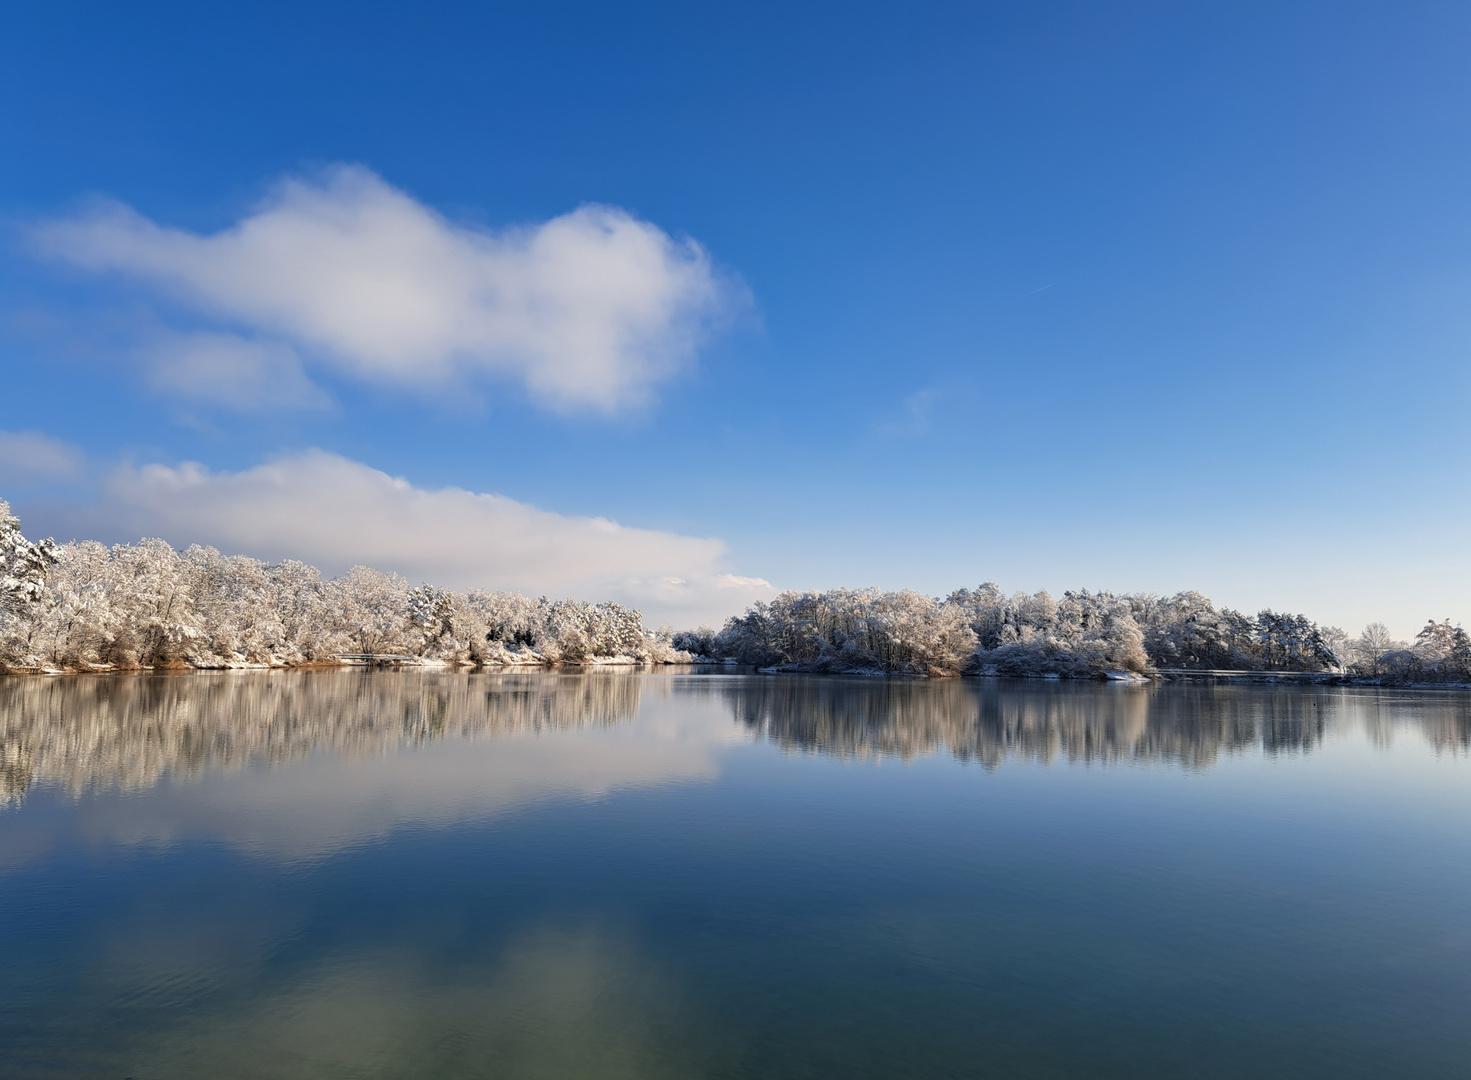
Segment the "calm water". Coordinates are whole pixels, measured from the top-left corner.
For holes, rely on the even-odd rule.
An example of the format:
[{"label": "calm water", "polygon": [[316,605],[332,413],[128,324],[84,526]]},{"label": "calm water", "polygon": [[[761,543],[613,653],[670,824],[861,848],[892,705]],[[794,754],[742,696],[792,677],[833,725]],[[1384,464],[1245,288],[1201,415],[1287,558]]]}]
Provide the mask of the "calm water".
[{"label": "calm water", "polygon": [[1471,1072],[1471,695],[1300,688],[909,682],[695,674],[489,675],[324,671],[0,681],[0,1076],[23,1078],[571,1077],[1466,1078]]}]

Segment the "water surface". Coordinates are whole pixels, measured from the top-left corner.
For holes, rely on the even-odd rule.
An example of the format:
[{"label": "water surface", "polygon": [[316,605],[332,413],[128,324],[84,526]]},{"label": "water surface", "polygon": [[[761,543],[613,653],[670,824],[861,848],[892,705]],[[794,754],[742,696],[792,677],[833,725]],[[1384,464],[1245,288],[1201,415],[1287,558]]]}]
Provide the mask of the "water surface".
[{"label": "water surface", "polygon": [[0,680],[0,1074],[21,1078],[572,1077],[1462,1078],[1471,1072],[1471,695],[1305,687],[1087,685],[674,674],[504,675],[349,670]]}]

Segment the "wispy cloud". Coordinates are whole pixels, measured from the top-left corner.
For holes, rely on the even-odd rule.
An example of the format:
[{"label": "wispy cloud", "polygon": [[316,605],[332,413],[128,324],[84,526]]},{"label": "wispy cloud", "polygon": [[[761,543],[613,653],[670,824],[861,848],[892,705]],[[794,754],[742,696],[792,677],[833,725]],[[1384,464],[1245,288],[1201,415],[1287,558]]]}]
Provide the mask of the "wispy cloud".
[{"label": "wispy cloud", "polygon": [[912,393],[905,397],[896,410],[878,423],[877,430],[884,435],[896,437],[920,437],[929,433],[932,415],[939,397],[938,390],[924,389]]},{"label": "wispy cloud", "polygon": [[[157,224],[118,202],[101,202],[81,216],[39,224],[30,235],[41,254],[90,271],[114,273],[145,284],[225,331],[246,330],[259,348],[289,349],[357,379],[451,393],[485,373],[519,379],[537,401],[558,410],[617,411],[647,401],[653,389],[690,362],[712,328],[742,303],[743,291],[693,239],[678,239],[614,206],[586,206],[541,224],[491,231],[452,222],[362,167],[339,166],[314,179],[284,180],[255,212],[224,231],[203,235]],[[228,365],[230,349],[199,353],[199,375],[180,384],[196,389]],[[235,348],[236,363],[258,371],[262,355]]]},{"label": "wispy cloud", "polygon": [[156,534],[179,546],[196,542],[272,560],[290,557],[314,563],[330,575],[359,562],[457,588],[505,588],[536,594],[618,599],[643,608],[652,620],[683,623],[717,621],[774,592],[765,580],[732,575],[724,566],[725,546],[722,541],[625,526],[603,518],[561,516],[503,496],[450,488],[429,491],[347,458],[314,449],[239,472],[213,472],[198,464],[123,466],[104,479],[101,499],[90,507],[50,508],[47,532],[118,540]]},{"label": "wispy cloud", "polygon": [[81,474],[85,456],[79,448],[37,431],[17,432],[0,431],[0,483],[16,486],[29,486],[48,481],[73,479]]},{"label": "wispy cloud", "polygon": [[151,339],[137,351],[151,385],[162,394],[242,412],[256,412],[271,409],[320,409],[331,403],[329,397],[308,378],[294,349],[280,343],[254,341],[235,334],[202,332],[187,334],[164,334]]}]

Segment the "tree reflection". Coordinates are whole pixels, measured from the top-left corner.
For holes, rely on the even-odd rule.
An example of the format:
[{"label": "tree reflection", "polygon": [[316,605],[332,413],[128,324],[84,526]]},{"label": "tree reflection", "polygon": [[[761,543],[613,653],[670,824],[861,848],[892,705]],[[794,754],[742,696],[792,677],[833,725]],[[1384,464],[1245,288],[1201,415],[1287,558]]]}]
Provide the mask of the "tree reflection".
[{"label": "tree reflection", "polygon": [[989,680],[905,681],[784,677],[732,681],[723,690],[737,721],[785,749],[819,752],[844,757],[913,757],[942,751],[993,769],[1008,759],[1049,763],[1169,763],[1188,768],[1208,768],[1222,755],[1256,750],[1270,755],[1307,753],[1321,745],[1330,724],[1414,723],[1437,750],[1471,750],[1471,703],[1459,697],[1413,698],[1352,689],[1191,684],[1156,686],[1083,685]]},{"label": "tree reflection", "polygon": [[335,669],[310,672],[227,672],[126,676],[0,679],[0,804],[19,802],[36,782],[59,784],[74,794],[97,786],[134,790],[151,786],[166,776],[190,776],[211,769],[282,763],[320,749],[352,757],[379,754],[398,746],[442,739],[621,724],[637,715],[643,679],[628,673],[566,675],[372,671]]},{"label": "tree reflection", "polygon": [[1471,753],[1471,698],[1464,694],[1352,688],[1173,683],[1147,686],[962,679],[863,679],[789,675],[695,676],[653,680],[632,672],[501,674],[327,669],[315,671],[231,672],[56,678],[0,678],[0,805],[19,802],[35,784],[54,784],[76,794],[96,787],[141,790],[167,777],[191,777],[208,770],[287,762],[317,750],[359,759],[435,740],[619,725],[633,721],[650,686],[670,695],[681,718],[697,703],[719,699],[743,728],[784,749],[847,757],[909,759],[940,752],[993,769],[1007,761],[1098,763],[1164,763],[1200,770],[1231,754],[1297,755],[1316,750],[1334,729],[1359,731],[1376,746],[1389,746],[1400,731],[1415,730],[1439,753]]}]

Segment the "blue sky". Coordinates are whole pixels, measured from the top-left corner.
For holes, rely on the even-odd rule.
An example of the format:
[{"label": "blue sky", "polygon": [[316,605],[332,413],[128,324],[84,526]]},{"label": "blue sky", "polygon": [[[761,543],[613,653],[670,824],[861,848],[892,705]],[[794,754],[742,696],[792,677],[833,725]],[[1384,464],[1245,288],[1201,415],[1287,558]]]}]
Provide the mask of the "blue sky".
[{"label": "blue sky", "polygon": [[[1471,617],[1465,424],[1471,332],[1471,9],[1454,4],[528,5],[262,4],[216,13],[190,5],[13,4],[0,19],[0,216],[0,378],[0,486],[28,530],[123,540],[142,532],[338,568],[361,558],[415,575],[549,592],[602,589],[677,621],[716,617],[773,588],[872,584],[937,592],[991,578],[1006,588],[1198,589],[1232,607],[1291,607],[1354,631],[1376,617],[1404,635],[1432,616]],[[565,281],[567,262],[538,263],[532,239],[584,206],[606,207],[665,259],[637,296],[558,292],[547,303],[608,348],[608,367],[582,371],[583,339],[543,325],[533,346],[479,327],[473,302],[439,338],[431,319],[316,332],[355,261],[281,255],[303,282],[260,300],[282,266],[209,248],[205,239],[294,208],[351,203],[346,175],[423,226],[430,251],[480,251],[504,296],[522,273]],[[388,258],[388,270],[436,297],[438,266]],[[623,290],[640,255],[610,253],[608,289]],[[121,205],[139,226],[98,255]],[[625,526],[602,552],[587,516]],[[446,488],[504,496],[499,502],[434,498]],[[192,233],[206,262],[165,253]],[[621,304],[669,313],[668,325],[639,322]]]}]

